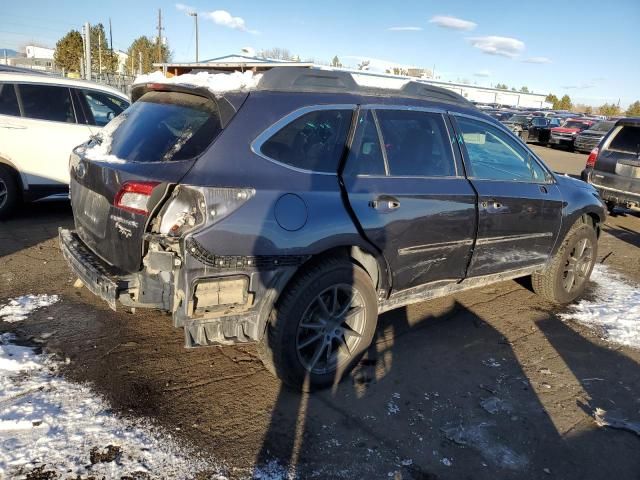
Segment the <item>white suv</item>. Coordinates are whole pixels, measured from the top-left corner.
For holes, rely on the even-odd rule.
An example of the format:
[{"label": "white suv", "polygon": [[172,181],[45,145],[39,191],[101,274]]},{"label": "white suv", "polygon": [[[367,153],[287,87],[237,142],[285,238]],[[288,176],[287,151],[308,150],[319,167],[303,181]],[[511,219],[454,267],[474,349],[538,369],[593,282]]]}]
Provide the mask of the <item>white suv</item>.
[{"label": "white suv", "polygon": [[130,102],[124,94],[115,89],[95,83],[36,74],[1,72],[0,77],[0,218],[9,214],[20,200],[32,201],[68,191],[69,177],[68,160],[72,149],[86,140],[103,126],[129,106]]}]

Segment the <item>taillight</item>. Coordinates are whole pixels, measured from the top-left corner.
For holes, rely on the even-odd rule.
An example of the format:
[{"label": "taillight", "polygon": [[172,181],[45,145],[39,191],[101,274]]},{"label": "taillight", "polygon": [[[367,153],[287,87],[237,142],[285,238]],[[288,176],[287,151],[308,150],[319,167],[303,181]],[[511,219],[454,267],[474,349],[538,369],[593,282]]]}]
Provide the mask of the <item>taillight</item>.
[{"label": "taillight", "polygon": [[148,201],[154,189],[160,182],[125,182],[115,198],[114,205],[119,208],[138,214],[147,215],[149,212]]},{"label": "taillight", "polygon": [[593,168],[595,165],[599,152],[599,148],[595,147],[590,153],[587,160],[586,164],[586,168]]},{"label": "taillight", "polygon": [[200,187],[179,185],[173,192],[171,197],[165,205],[159,215],[158,233],[179,237],[198,227],[215,223],[220,221],[235,211],[255,195],[255,190],[251,188],[234,188]]}]

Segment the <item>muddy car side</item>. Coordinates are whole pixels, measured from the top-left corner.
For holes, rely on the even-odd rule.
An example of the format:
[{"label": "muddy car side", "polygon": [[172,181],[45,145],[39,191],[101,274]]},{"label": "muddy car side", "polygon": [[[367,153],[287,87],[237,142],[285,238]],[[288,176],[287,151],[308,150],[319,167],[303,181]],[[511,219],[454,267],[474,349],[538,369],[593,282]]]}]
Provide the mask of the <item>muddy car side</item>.
[{"label": "muddy car side", "polygon": [[[499,123],[485,116],[456,94],[412,82],[396,92],[358,87],[348,73],[272,70],[252,92],[213,95],[204,89],[162,85],[143,85],[134,90],[134,103],[109,142],[107,156],[91,158],[92,143],[77,148],[71,158],[71,190],[76,230],[59,232],[63,253],[83,283],[112,306],[149,307],[172,312],[175,325],[184,327],[186,347],[257,341],[265,364],[288,384],[303,388],[323,387],[339,380],[370,345],[379,312],[509,278],[532,275],[534,289],[552,301],[569,302],[582,293],[595,259],[599,226],[605,209],[591,186],[552,174],[540,160]],[[188,124],[187,135],[179,129]]]}]

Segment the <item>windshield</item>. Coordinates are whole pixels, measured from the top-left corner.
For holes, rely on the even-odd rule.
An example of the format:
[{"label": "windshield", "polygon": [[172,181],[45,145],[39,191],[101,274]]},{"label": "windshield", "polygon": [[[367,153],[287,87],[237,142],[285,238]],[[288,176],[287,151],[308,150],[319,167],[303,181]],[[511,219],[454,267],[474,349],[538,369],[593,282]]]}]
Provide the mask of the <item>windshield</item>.
[{"label": "windshield", "polygon": [[587,128],[588,124],[583,123],[585,122],[575,121],[570,121],[572,120],[568,121],[563,125],[561,125],[565,128],[582,129],[580,130]]},{"label": "windshield", "polygon": [[509,120],[510,122],[519,123],[527,123],[529,120],[528,116],[522,115],[513,115]]},{"label": "windshield", "polygon": [[615,124],[615,122],[603,121],[604,122],[599,122],[589,128],[590,130],[595,131],[604,132],[608,132]]},{"label": "windshield", "polygon": [[216,104],[210,99],[194,95],[175,92],[148,92],[115,119],[117,125],[109,139],[102,139],[103,142],[110,142],[110,154],[122,160],[134,162],[158,162],[193,158],[203,152],[219,133],[222,129]]}]

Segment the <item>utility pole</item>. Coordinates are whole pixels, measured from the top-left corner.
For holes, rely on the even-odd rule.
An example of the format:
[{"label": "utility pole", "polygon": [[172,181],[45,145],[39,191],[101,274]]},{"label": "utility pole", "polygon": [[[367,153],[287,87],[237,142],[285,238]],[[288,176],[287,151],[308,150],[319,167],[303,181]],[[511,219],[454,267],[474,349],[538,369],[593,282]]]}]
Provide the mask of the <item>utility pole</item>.
[{"label": "utility pole", "polygon": [[101,79],[102,77],[102,64],[101,45],[101,36],[99,31],[98,38],[98,43],[99,63],[99,67],[98,78]]},{"label": "utility pole", "polygon": [[158,63],[162,63],[163,62],[162,51],[162,29],[163,31],[162,22],[162,18],[161,9],[158,9],[158,24],[157,28],[158,32],[157,40],[158,44]]},{"label": "utility pole", "polygon": [[134,52],[132,52],[131,57],[131,64],[130,75],[133,76],[135,75],[134,65],[134,61],[135,55],[134,57]]},{"label": "utility pole", "polygon": [[87,21],[84,25],[84,35],[85,43],[84,41],[85,51],[85,79],[91,80],[91,48],[90,29],[90,25]]},{"label": "utility pole", "polygon": [[195,60],[197,64],[199,60],[199,46],[198,25],[198,16],[197,12],[189,12],[188,15],[193,16],[195,20],[195,35],[196,51]]},{"label": "utility pole", "polygon": [[113,53],[113,49],[112,32],[112,27],[111,18],[109,18],[109,28],[110,44],[110,48],[112,55]]}]

